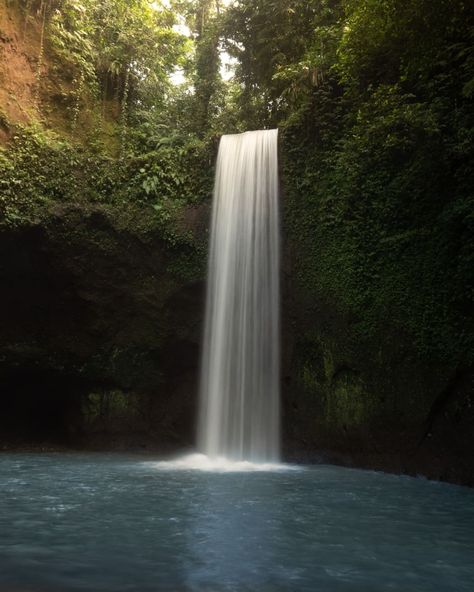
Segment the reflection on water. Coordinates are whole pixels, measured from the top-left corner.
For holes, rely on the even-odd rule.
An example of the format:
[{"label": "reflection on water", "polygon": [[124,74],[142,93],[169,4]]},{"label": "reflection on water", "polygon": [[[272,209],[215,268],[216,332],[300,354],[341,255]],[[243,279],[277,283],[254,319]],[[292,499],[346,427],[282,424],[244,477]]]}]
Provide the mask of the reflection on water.
[{"label": "reflection on water", "polygon": [[156,591],[179,592],[251,592],[336,592],[433,591],[472,592],[474,588],[474,490],[421,480],[325,466],[296,470],[280,465],[274,470],[258,471],[250,467],[202,467],[206,460],[192,457],[178,463],[161,463],[132,457],[105,455],[44,455],[10,454],[0,456],[0,591],[5,592],[147,592]]},{"label": "reflection on water", "polygon": [[[211,479],[203,483],[199,498],[199,503],[193,503],[186,537],[191,559],[185,566],[186,582],[188,590],[211,590],[217,581],[224,590],[252,589],[257,590],[275,590],[282,575],[286,580],[285,567],[280,564],[276,544],[282,535],[282,525],[279,519],[279,508],[274,504],[267,504],[266,499],[282,500],[279,480],[273,478],[252,483],[253,475],[243,474],[236,477],[232,476],[233,483],[230,488],[223,478],[218,481]],[[247,494],[252,491],[251,499]]]}]

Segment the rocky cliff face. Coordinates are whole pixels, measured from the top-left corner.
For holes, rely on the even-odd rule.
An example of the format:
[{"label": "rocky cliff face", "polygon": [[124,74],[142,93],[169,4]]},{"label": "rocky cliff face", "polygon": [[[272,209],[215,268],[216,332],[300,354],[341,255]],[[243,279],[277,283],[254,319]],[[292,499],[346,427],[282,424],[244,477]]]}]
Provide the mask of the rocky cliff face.
[{"label": "rocky cliff face", "polygon": [[10,2],[6,0],[0,0],[0,146],[12,138],[15,132],[15,125],[39,125],[64,137],[85,142],[95,135],[96,140],[100,140],[108,152],[116,153],[118,149],[116,136],[120,107],[117,97],[105,97],[101,105],[92,94],[83,92],[80,98],[82,108],[78,116],[77,125],[73,124],[75,107],[77,103],[77,86],[70,65],[62,63],[52,49],[48,37],[45,33],[42,12],[43,3],[25,2],[22,8],[21,2]]},{"label": "rocky cliff face", "polygon": [[[356,185],[348,196],[338,192],[344,181],[331,179],[317,144],[309,137],[306,145],[301,146],[302,131],[298,130],[296,137],[285,136],[282,154],[284,233],[284,368],[283,383],[285,448],[288,454],[339,463],[411,474],[420,474],[439,479],[474,485],[474,370],[464,337],[471,321],[462,300],[462,285],[448,279],[457,264],[456,259],[443,259],[446,246],[454,253],[469,247],[460,227],[459,235],[441,236],[436,244],[425,241],[414,233],[404,233],[402,246],[397,246],[398,235],[392,238],[377,237],[377,226],[388,237],[391,231],[387,221],[377,219],[385,189],[368,180],[381,193],[370,195],[370,209],[362,202],[369,198]],[[427,236],[435,235],[442,226],[433,224],[439,205],[427,195],[424,210],[420,205],[420,224],[426,224],[423,233]]]},{"label": "rocky cliff face", "polygon": [[165,144],[144,154],[131,152],[120,159],[109,157],[118,152],[121,131],[119,94],[84,92],[80,94],[81,108],[76,122],[73,108],[80,103],[71,68],[53,48],[36,3],[15,3],[0,0],[0,280],[3,288],[0,294],[0,447],[47,446],[153,448],[165,449],[190,446],[194,438],[204,277],[209,165],[205,171],[199,163],[210,160],[202,147]]},{"label": "rocky cliff face", "polygon": [[474,485],[474,446],[473,442],[474,410],[474,377],[472,370],[426,362],[417,357],[406,337],[389,328],[372,341],[362,342],[355,337],[351,319],[329,304],[320,301],[313,304],[310,315],[302,314],[301,303],[291,298],[291,311],[285,320],[284,416],[285,450],[291,456],[411,474],[422,474],[432,478]]},{"label": "rocky cliff face", "polygon": [[[33,19],[27,26],[11,3],[0,2],[0,133],[0,146],[10,142],[0,160],[0,447],[57,446],[169,450],[193,445],[196,415],[211,169],[210,155],[165,147],[161,151],[117,161],[46,134],[46,127],[70,135],[69,113],[61,101],[69,83],[49,64],[47,52],[38,62],[41,34]],[[283,446],[287,458],[332,461],[474,484],[474,376],[469,349],[470,303],[466,289],[470,260],[467,203],[450,193],[460,176],[441,153],[440,179],[426,183],[425,140],[392,169],[392,153],[379,160],[380,141],[338,156],[318,126],[323,117],[317,111],[293,133],[285,134],[282,151],[284,261],[283,278]],[[375,166],[366,160],[371,148],[376,152]],[[18,129],[36,121],[34,131]],[[466,182],[457,191],[464,198]],[[91,131],[84,120],[79,128]]]},{"label": "rocky cliff face", "polygon": [[[127,229],[108,208],[72,205],[53,206],[43,221],[0,232],[1,319],[0,362],[1,398],[0,443],[7,447],[41,445],[105,448],[172,450],[186,448],[194,443],[204,280],[181,278],[175,262],[184,255],[156,234],[140,234],[132,223]],[[294,280],[291,244],[287,239],[285,251],[283,307],[283,423],[285,456],[295,459],[320,460],[428,476],[457,482],[472,483],[474,401],[472,395],[472,373],[452,366],[427,363],[415,354],[407,337],[389,326],[376,339],[362,341],[354,331],[354,320],[318,293],[314,300],[298,290]],[[183,211],[199,232],[205,232],[209,209],[202,207]]]},{"label": "rocky cliff face", "polygon": [[[4,446],[61,445],[78,447],[170,450],[186,448],[194,443],[204,285],[204,262],[198,275],[186,280],[178,262],[194,255],[181,244],[174,246],[156,231],[142,232],[136,220],[147,216],[148,210],[137,207],[123,219],[112,209],[101,205],[53,203],[39,220],[2,228],[0,235],[0,316],[1,442]],[[343,311],[320,290],[307,291],[296,279],[299,246],[286,231],[283,279],[283,418],[284,450],[287,458],[329,461],[428,476],[458,482],[473,483],[473,444],[474,406],[472,374],[468,369],[429,361],[417,354],[408,336],[387,321],[384,331],[364,340],[357,331],[357,319]],[[183,221],[198,237],[206,233],[209,206],[188,207],[179,213]]]},{"label": "rocky cliff face", "polygon": [[[167,242],[153,234],[145,236],[119,224],[116,216],[104,207],[53,206],[40,223],[0,231],[0,275],[3,288],[0,295],[0,380],[2,384],[0,438],[5,445],[54,444],[81,446],[175,447],[189,445],[193,440],[198,368],[203,282],[182,280],[176,265],[178,255]],[[190,213],[196,221],[204,216],[197,210]],[[136,210],[136,216],[146,215],[145,211]]]},{"label": "rocky cliff face", "polygon": [[38,67],[37,60],[40,51],[41,39],[39,28],[36,24],[28,26],[18,10],[14,10],[7,2],[3,1],[0,4],[0,143],[9,137],[9,121],[28,123],[35,117],[39,116],[38,106],[35,94]]}]

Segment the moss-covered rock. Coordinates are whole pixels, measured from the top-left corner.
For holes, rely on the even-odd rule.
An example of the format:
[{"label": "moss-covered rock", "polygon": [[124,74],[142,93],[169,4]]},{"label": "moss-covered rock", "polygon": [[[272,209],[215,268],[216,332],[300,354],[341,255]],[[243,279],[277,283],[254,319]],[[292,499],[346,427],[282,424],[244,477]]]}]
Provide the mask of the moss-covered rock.
[{"label": "moss-covered rock", "polygon": [[[474,483],[474,415],[469,404],[473,389],[472,318],[466,303],[469,298],[470,274],[459,275],[456,270],[467,265],[473,246],[464,233],[468,220],[459,226],[459,235],[454,234],[443,202],[428,195],[432,188],[410,186],[425,208],[418,203],[405,221],[409,226],[419,224],[418,232],[401,233],[398,222],[388,218],[387,202],[394,213],[408,197],[401,170],[388,170],[383,163],[360,172],[341,147],[318,141],[319,126],[325,125],[325,113],[309,117],[304,127],[289,128],[282,134],[284,261],[284,422],[286,450],[311,455],[324,453],[327,459]],[[469,200],[453,178],[451,199],[463,205]],[[353,155],[364,165],[368,154]],[[452,266],[448,265],[448,253],[456,253]],[[410,166],[422,155],[410,154]],[[377,177],[386,175],[382,186]]]},{"label": "moss-covered rock", "polygon": [[[136,217],[149,215],[148,207],[138,206],[125,213],[101,205],[52,204],[35,224],[27,221],[14,227],[4,226],[0,234],[0,273],[3,287],[0,303],[2,333],[0,341],[0,377],[4,386],[0,405],[7,406],[10,399],[43,398],[45,407],[60,415],[70,411],[69,399],[79,399],[71,429],[65,424],[59,432],[47,434],[38,429],[42,439],[62,439],[76,445],[164,445],[188,445],[193,438],[201,318],[203,308],[202,291],[205,260],[198,245],[195,249],[191,241],[170,243],[156,227],[135,223]],[[193,256],[195,263],[194,276],[180,275],[175,262],[182,255],[181,249]],[[61,396],[50,398],[48,394],[52,383],[61,385]],[[205,225],[207,210],[193,216],[197,225]],[[19,430],[27,438],[35,438],[35,431]],[[187,209],[182,208],[181,216],[188,216]]]}]

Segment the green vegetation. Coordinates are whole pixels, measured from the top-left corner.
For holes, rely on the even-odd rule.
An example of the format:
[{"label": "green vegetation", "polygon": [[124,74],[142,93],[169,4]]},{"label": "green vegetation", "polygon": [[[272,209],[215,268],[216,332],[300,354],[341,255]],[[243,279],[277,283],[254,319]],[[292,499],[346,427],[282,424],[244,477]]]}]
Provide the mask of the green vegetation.
[{"label": "green vegetation", "polygon": [[[37,56],[37,98],[41,116],[22,128],[0,111],[0,128],[9,131],[8,142],[0,152],[0,225],[13,227],[38,221],[53,204],[98,204],[145,232],[158,231],[170,245],[184,247],[176,259],[176,273],[191,280],[202,272],[205,246],[181,224],[185,208],[208,201],[212,182],[212,165],[219,134],[274,125],[282,129],[285,233],[296,256],[293,283],[296,298],[309,308],[329,302],[352,321],[350,339],[368,346],[381,335],[399,335],[420,357],[462,367],[472,364],[474,352],[472,309],[474,289],[474,217],[473,170],[474,22],[469,4],[462,0],[244,0],[228,3],[206,0],[172,0],[168,2],[141,0],[25,0],[5,5],[20,12],[25,28],[37,26],[41,41]],[[228,81],[221,76],[223,51],[233,58],[234,72]],[[62,112],[67,126],[57,127],[46,115],[51,106]],[[181,85],[172,82],[178,69],[185,79]],[[311,342],[311,327],[301,341]]]},{"label": "green vegetation", "polygon": [[357,340],[372,339],[395,328],[401,339],[413,342],[416,351],[427,359],[462,365],[471,365],[474,354],[472,311],[474,279],[474,196],[472,187],[474,155],[473,115],[471,89],[474,76],[473,27],[472,16],[464,2],[354,1],[346,2],[334,62],[323,80],[314,86],[311,101],[290,116],[285,132],[285,175],[288,180],[286,212],[288,230],[298,248],[298,281],[303,293],[334,302],[353,318]]}]

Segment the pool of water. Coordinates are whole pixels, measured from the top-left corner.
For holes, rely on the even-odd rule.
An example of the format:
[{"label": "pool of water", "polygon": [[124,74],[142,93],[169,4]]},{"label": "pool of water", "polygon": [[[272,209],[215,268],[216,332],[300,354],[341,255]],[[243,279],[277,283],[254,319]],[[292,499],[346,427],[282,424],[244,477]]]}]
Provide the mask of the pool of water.
[{"label": "pool of water", "polygon": [[424,480],[328,466],[292,467],[270,466],[258,471],[254,466],[215,466],[192,462],[164,463],[146,457],[94,454],[1,454],[0,459],[0,591],[5,592],[138,592],[153,591],[254,592],[303,591],[418,592],[433,591],[472,592],[474,588],[474,490]]}]

